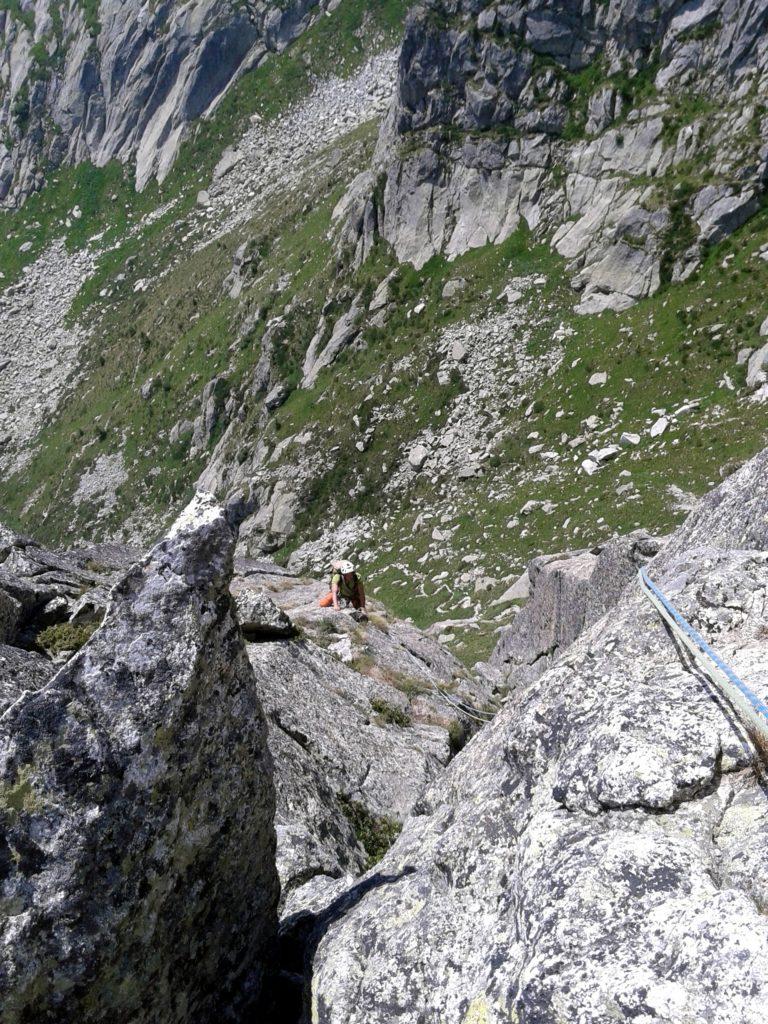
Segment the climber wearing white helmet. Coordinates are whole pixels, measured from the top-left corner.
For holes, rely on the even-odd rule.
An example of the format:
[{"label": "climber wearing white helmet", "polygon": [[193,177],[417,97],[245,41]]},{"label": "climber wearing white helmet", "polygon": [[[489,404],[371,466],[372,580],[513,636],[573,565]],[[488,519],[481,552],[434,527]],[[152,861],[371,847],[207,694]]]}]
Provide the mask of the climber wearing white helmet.
[{"label": "climber wearing white helmet", "polygon": [[332,573],[330,584],[330,592],[320,599],[320,607],[326,608],[331,607],[340,611],[340,599],[351,605],[357,610],[364,610],[366,606],[366,599],[363,583],[356,571],[352,562],[348,560],[336,560],[331,563]]}]

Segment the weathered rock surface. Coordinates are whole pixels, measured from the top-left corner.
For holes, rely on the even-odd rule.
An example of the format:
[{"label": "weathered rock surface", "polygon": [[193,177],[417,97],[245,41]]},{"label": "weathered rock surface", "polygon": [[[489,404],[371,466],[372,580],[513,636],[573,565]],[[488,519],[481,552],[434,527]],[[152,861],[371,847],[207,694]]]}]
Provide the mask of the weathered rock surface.
[{"label": "weathered rock surface", "polygon": [[6,1024],[31,1020],[193,1022],[226,1012],[258,996],[269,944],[275,933],[278,883],[274,865],[274,789],[263,714],[228,590],[236,531],[213,499],[200,494],[179,518],[170,533],[114,587],[105,622],[91,640],[42,690],[20,699],[0,722],[0,856],[4,897],[0,919],[0,997]]},{"label": "weathered rock surface", "polygon": [[77,620],[84,621],[100,619],[108,603],[110,587],[141,554],[137,549],[117,544],[99,544],[63,553],[48,550],[29,538],[0,527],[6,539],[0,543],[0,643],[27,645],[34,642],[35,636],[45,626]]},{"label": "weathered rock surface", "polygon": [[190,122],[214,109],[232,83],[245,71],[258,65],[271,52],[283,50],[326,5],[316,0],[298,0],[278,5],[260,1],[243,5],[224,0],[195,0],[186,4],[161,3],[148,10],[137,2],[102,2],[92,9],[74,0],[61,4],[43,0],[21,13],[9,6],[0,13],[0,65],[3,71],[0,93],[0,119],[6,131],[6,142],[0,146],[0,200],[16,203],[42,184],[45,166],[88,159],[100,167],[112,159],[136,161],[136,185],[140,189],[153,177],[166,177]]},{"label": "weathered rock surface", "polygon": [[[574,287],[583,292],[577,309],[581,314],[623,309],[658,288],[663,276],[684,279],[698,266],[701,245],[722,239],[742,225],[759,207],[768,172],[762,134],[752,132],[743,97],[766,94],[765,38],[768,16],[761,0],[729,0],[693,3],[671,0],[653,11],[641,0],[583,4],[570,0],[531,0],[507,3],[465,0],[437,0],[416,6],[409,16],[400,55],[398,92],[382,129],[374,165],[351,186],[340,239],[359,263],[371,249],[377,232],[393,245],[399,258],[420,267],[438,251],[451,257],[475,247],[503,241],[523,222],[569,261]],[[681,164],[709,166],[709,152],[714,154],[718,184],[706,184],[680,204],[658,184]],[[713,107],[705,114],[679,117],[679,104],[698,94]],[[691,226],[691,244],[678,252],[674,217]],[[383,195],[375,200],[375,183],[384,180]]]},{"label": "weathered rock surface", "polygon": [[641,531],[609,542],[600,548],[538,557],[532,561],[527,569],[531,590],[530,598],[513,623],[502,632],[490,660],[491,664],[503,670],[507,685],[514,686],[534,680],[544,673],[583,631],[591,625],[616,603],[623,589],[635,578],[638,568],[659,552],[660,543]]},{"label": "weathered rock surface", "polygon": [[290,619],[263,591],[242,583],[232,588],[238,616],[244,636],[249,639],[289,637],[296,631]]},{"label": "weathered rock surface", "polygon": [[33,692],[39,689],[48,682],[56,670],[52,662],[38,653],[2,643],[0,643],[0,718],[13,702],[20,698],[25,691]]},{"label": "weathered rock surface", "polygon": [[[768,994],[765,849],[768,809],[755,749],[706,680],[680,656],[654,609],[633,587],[543,677],[515,692],[501,713],[465,748],[419,802],[403,833],[377,869],[355,886],[309,887],[292,908],[313,968],[305,1008],[319,1024],[333,1022],[504,1021],[608,1023],[620,1019],[759,1024]],[[768,582],[768,450],[710,495],[649,566],[650,575],[758,694],[768,696],[765,650]]]},{"label": "weathered rock surface", "polygon": [[311,879],[321,877],[327,880],[361,873],[368,857],[351,827],[344,807],[351,801],[363,806],[370,817],[398,822],[406,819],[423,789],[434,780],[452,755],[450,730],[461,735],[467,724],[465,716],[438,694],[435,685],[470,706],[483,703],[486,694],[453,656],[412,626],[393,620],[374,602],[368,622],[358,622],[347,613],[318,608],[317,602],[326,585],[272,570],[266,563],[251,563],[247,579],[237,578],[233,585],[239,603],[242,584],[258,585],[264,597],[301,631],[296,639],[257,640],[246,645],[269,724],[269,744],[275,761],[277,857],[283,900]]}]

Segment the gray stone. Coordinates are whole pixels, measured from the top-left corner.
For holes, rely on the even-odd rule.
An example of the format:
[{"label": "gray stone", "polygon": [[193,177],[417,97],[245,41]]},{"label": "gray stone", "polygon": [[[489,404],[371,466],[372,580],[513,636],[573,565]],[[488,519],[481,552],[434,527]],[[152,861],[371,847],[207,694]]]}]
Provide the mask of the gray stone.
[{"label": "gray stone", "polygon": [[441,295],[444,300],[449,300],[454,298],[462,292],[466,287],[466,280],[462,278],[454,278],[447,281],[443,287]]},{"label": "gray stone", "polygon": [[621,452],[621,446],[613,444],[594,450],[589,453],[589,458],[598,465],[601,465],[616,458]]},{"label": "gray stone", "polygon": [[5,643],[12,642],[15,638],[18,626],[21,616],[21,603],[5,590],[0,589],[0,643]]},{"label": "gray stone", "polygon": [[730,189],[720,186],[707,186],[694,198],[692,215],[699,228],[701,240],[710,243],[716,243],[743,225],[760,207],[760,196],[752,189],[736,195],[732,194]]},{"label": "gray stone", "polygon": [[287,637],[295,634],[295,629],[289,617],[261,590],[245,583],[232,588],[238,617],[244,635],[248,640]]},{"label": "gray stone", "polygon": [[500,596],[491,603],[494,605],[501,605],[520,600],[527,600],[530,595],[531,584],[528,569]]},{"label": "gray stone", "polygon": [[215,167],[213,173],[213,178],[214,182],[218,181],[232,170],[243,158],[243,154],[238,150],[227,146]]},{"label": "gray stone", "polygon": [[274,794],[264,719],[228,592],[236,534],[225,514],[208,496],[197,496],[167,535],[114,589],[105,623],[48,685],[16,702],[0,723],[0,781],[4,792],[18,794],[0,808],[0,849],[5,850],[4,913],[0,913],[1,989],[6,1024],[33,1019],[156,1020],[189,1024],[200,1015],[235,1011],[258,994],[276,927],[277,879],[274,864]]},{"label": "gray stone", "polygon": [[284,384],[278,383],[269,391],[264,400],[265,407],[270,411],[274,411],[284,403],[290,393],[289,388]]},{"label": "gray stone", "polygon": [[451,359],[455,362],[460,363],[465,361],[468,357],[468,352],[465,346],[461,340],[457,339],[453,342],[451,350]]},{"label": "gray stone", "polygon": [[330,337],[323,349],[311,357],[309,349],[305,360],[302,387],[308,388],[313,386],[321,370],[331,365],[342,350],[350,345],[360,332],[360,322],[363,311],[359,303],[362,297],[358,294],[347,312],[338,318],[335,324]]},{"label": "gray stone", "polygon": [[753,352],[748,361],[747,366],[747,375],[746,380],[747,386],[753,389],[759,387],[768,380],[768,342],[754,352]]},{"label": "gray stone", "polygon": [[659,417],[650,427],[649,433],[652,438],[660,437],[669,427],[669,420],[665,417]]},{"label": "gray stone", "polygon": [[408,461],[410,466],[417,471],[421,469],[429,456],[429,451],[423,444],[417,444],[408,452]]},{"label": "gray stone", "polygon": [[47,683],[56,671],[56,666],[48,659],[37,653],[0,643],[0,719],[10,706],[27,692],[34,692]]},{"label": "gray stone", "polygon": [[537,678],[569,647],[580,634],[616,603],[623,589],[635,576],[639,567],[659,551],[659,542],[643,533],[634,533],[591,551],[568,552],[534,559],[527,568],[531,597],[512,625],[503,630],[491,658],[491,664],[505,669],[510,686]]},{"label": "gray stone", "polygon": [[392,282],[395,272],[396,271],[392,271],[380,282],[375,291],[369,307],[369,312],[374,313],[382,310],[391,302]]}]

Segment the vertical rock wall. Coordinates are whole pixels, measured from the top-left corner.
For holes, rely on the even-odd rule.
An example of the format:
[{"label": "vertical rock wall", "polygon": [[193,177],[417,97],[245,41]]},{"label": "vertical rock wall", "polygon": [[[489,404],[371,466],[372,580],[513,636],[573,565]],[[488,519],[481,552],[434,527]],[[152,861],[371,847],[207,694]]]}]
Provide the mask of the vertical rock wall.
[{"label": "vertical rock wall", "polygon": [[275,868],[274,791],[264,718],[228,590],[236,531],[210,497],[198,496],[163,540],[115,586],[104,623],[88,644],[40,691],[21,697],[0,720],[0,1000],[4,1024],[37,1021],[196,1024],[244,1005],[259,994],[270,943],[275,935],[278,882]]}]

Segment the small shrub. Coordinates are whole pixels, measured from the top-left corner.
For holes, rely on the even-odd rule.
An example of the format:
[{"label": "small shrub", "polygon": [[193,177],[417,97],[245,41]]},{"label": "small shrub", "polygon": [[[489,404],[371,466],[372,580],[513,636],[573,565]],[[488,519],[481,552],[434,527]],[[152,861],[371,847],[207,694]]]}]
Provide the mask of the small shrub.
[{"label": "small shrub", "polygon": [[373,711],[380,715],[388,724],[396,725],[402,727],[410,726],[411,722],[410,715],[403,710],[379,698],[372,698],[370,702]]},{"label": "small shrub", "polygon": [[93,573],[105,573],[109,572],[109,567],[93,559],[89,559],[84,563],[84,568]]},{"label": "small shrub", "polygon": [[366,871],[380,861],[402,830],[401,823],[389,817],[372,815],[364,805],[340,794],[339,801],[343,812],[349,821],[358,840],[369,856],[365,865]]},{"label": "small shrub", "polygon": [[406,695],[410,699],[423,693],[427,688],[423,682],[417,679],[410,677],[403,673],[392,673],[390,681],[395,688]]},{"label": "small shrub", "polygon": [[469,738],[469,731],[465,723],[455,720],[450,725],[448,730],[449,746],[451,754],[455,756],[466,744]]},{"label": "small shrub", "polygon": [[98,627],[99,623],[94,622],[78,623],[67,622],[50,626],[41,631],[36,638],[36,645],[52,656],[55,656],[66,651],[76,651],[83,647]]}]

